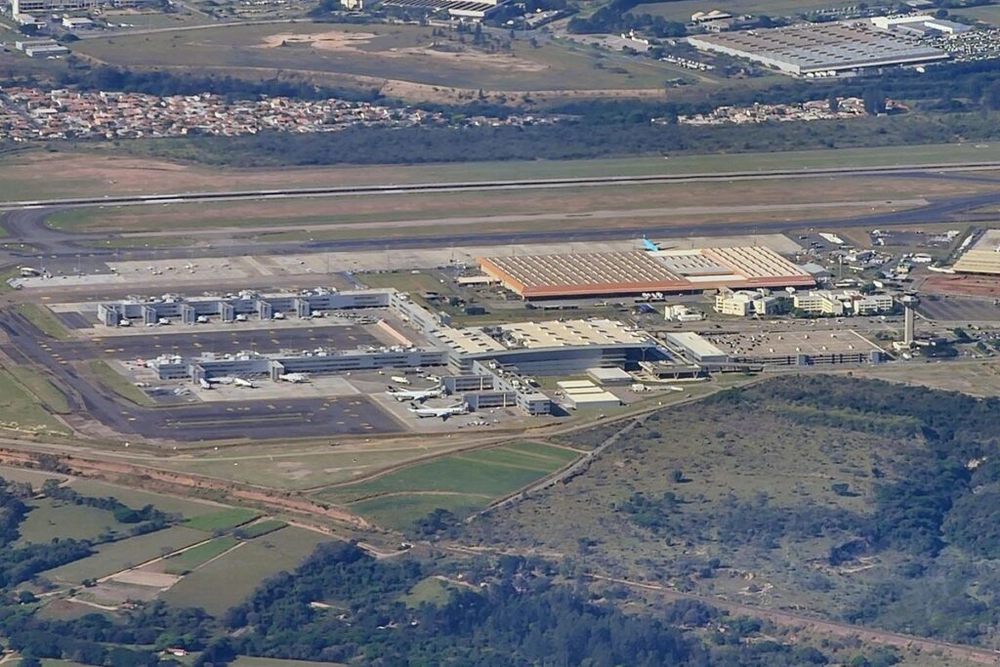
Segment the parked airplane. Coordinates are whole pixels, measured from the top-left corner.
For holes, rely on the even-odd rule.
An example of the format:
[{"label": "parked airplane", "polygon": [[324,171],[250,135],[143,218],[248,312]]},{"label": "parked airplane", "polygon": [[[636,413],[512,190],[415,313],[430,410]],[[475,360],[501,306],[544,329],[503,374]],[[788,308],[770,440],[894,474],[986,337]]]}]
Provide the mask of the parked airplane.
[{"label": "parked airplane", "polygon": [[642,238],[645,250],[650,251],[656,251],[660,250],[659,246],[655,243],[651,241],[644,235]]},{"label": "parked airplane", "polygon": [[420,418],[434,417],[446,420],[451,416],[467,414],[469,412],[468,405],[463,402],[458,404],[441,408],[419,407],[415,405],[410,407],[409,411],[415,414]]},{"label": "parked airplane", "polygon": [[241,378],[235,377],[233,379],[233,384],[240,387],[251,388],[249,389],[256,388],[252,381]]},{"label": "parked airplane", "polygon": [[303,373],[290,373],[286,374],[282,374],[277,377],[281,380],[293,383],[303,383],[308,382],[308,376]]},{"label": "parked airplane", "polygon": [[211,389],[211,384],[204,378],[199,378],[199,385],[204,389]]},{"label": "parked airplane", "polygon": [[392,385],[388,385],[386,394],[401,402],[406,401],[423,401],[429,398],[442,396],[443,392],[443,388],[439,385],[433,388],[425,390],[408,390],[400,389]]}]

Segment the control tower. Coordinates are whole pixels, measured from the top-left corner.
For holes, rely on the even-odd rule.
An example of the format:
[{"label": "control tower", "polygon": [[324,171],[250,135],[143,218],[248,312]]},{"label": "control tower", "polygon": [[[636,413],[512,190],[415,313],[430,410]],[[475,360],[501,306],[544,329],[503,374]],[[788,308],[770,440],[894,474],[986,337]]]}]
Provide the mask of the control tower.
[{"label": "control tower", "polygon": [[906,347],[912,347],[915,340],[915,307],[920,302],[916,296],[908,295],[901,298],[901,302],[904,307],[904,337],[903,342]]}]

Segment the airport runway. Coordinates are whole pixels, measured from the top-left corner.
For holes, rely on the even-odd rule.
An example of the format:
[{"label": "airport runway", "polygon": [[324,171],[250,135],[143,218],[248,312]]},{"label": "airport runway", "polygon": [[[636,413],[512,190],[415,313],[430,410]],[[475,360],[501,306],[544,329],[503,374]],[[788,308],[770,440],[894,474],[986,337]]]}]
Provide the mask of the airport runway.
[{"label": "airport runway", "polygon": [[[933,199],[925,206],[903,211],[874,211],[871,215],[807,221],[783,220],[744,224],[636,225],[634,229],[573,229],[570,219],[562,230],[497,234],[468,231],[471,227],[459,227],[447,236],[450,245],[470,245],[550,242],[564,240],[568,233],[581,242],[625,238],[641,232],[651,236],[678,237],[696,235],[770,233],[805,227],[885,227],[949,222],[974,222],[981,216],[969,215],[972,210],[1000,203],[999,192]],[[112,200],[97,199],[51,200],[30,205],[11,203],[1,221],[12,243],[24,242],[36,249],[26,252],[6,251],[8,258],[22,261],[44,255],[47,262],[58,259],[63,272],[108,271],[104,262],[124,256],[133,260],[163,259],[172,257],[197,258],[219,255],[220,248],[202,247],[136,249],[125,252],[101,247],[110,237],[104,234],[71,234],[51,229],[44,223],[48,215],[61,208],[74,206],[150,204],[149,198],[129,197]],[[323,192],[344,196],[444,191],[465,189],[471,192],[494,189],[526,189],[663,182],[766,180],[792,177],[879,176],[1000,182],[996,179],[961,171],[1000,168],[996,162],[932,167],[899,167],[853,170],[849,169],[695,175],[582,179],[558,179],[489,183],[452,183],[405,186],[378,186],[313,189],[289,191],[299,196],[322,196]],[[422,248],[440,246],[440,237],[406,236],[397,238],[374,238],[328,241],[275,243],[242,241],[226,242],[225,249],[227,255],[288,254],[313,250],[391,250],[395,248]],[[199,197],[247,199],[260,199],[268,190],[239,193],[174,194],[168,203],[199,201]]]},{"label": "airport runway", "polygon": [[[57,385],[66,397],[71,413],[67,420],[76,428],[87,429],[89,421],[96,420],[126,437],[133,435],[151,439],[190,442],[236,439],[266,439],[318,437],[340,434],[369,434],[400,432],[402,427],[376,404],[363,396],[276,400],[223,401],[170,407],[146,408],[133,405],[81,377],[72,365],[71,353],[79,344],[54,341],[45,337],[20,315],[9,310],[0,314],[0,328],[12,341],[4,350],[16,363],[36,366],[49,372],[58,380]],[[93,350],[87,357],[80,353],[80,359],[93,358]]]},{"label": "airport runway", "polygon": [[353,349],[359,346],[382,346],[381,342],[362,327],[354,325],[319,327],[312,326],[286,327],[279,329],[240,329],[241,323],[192,326],[175,324],[166,327],[157,327],[149,333],[120,336],[106,336],[87,341],[78,341],[50,344],[59,348],[62,358],[71,361],[99,358],[128,359],[149,359],[164,354],[177,354],[188,357],[211,353],[218,355],[246,351],[269,353],[291,350],[297,352],[312,351],[320,347],[339,349]]}]

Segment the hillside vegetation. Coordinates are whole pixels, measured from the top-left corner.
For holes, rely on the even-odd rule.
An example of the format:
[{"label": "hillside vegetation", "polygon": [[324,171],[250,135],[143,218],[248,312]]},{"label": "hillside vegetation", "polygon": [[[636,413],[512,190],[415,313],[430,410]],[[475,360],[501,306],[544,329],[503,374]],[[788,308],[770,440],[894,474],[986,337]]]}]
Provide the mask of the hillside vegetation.
[{"label": "hillside vegetation", "polygon": [[474,540],[484,545],[513,543],[530,550],[564,553],[572,568],[669,584],[687,590],[770,608],[804,610],[818,616],[959,642],[997,646],[996,627],[1000,597],[1000,525],[991,520],[1000,492],[1000,401],[847,378],[806,376],[775,379],[747,389],[728,391],[681,409],[663,411],[649,418],[630,440],[610,450],[583,476],[470,527]]}]

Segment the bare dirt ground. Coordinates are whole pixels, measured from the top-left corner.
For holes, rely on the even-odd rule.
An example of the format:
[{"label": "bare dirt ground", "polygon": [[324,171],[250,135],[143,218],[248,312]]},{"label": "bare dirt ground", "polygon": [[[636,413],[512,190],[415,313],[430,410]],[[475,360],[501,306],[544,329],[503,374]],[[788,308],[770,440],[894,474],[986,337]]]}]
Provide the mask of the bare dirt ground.
[{"label": "bare dirt ground", "polygon": [[920,290],[924,292],[934,294],[991,297],[1000,297],[1000,276],[951,275],[947,274],[934,274],[925,279]]},{"label": "bare dirt ground", "polygon": [[[482,68],[527,72],[539,72],[549,68],[545,65],[525,58],[505,56],[501,57],[473,49],[461,47],[457,48],[450,44],[448,49],[439,48],[435,43],[425,46],[394,48],[378,51],[378,57],[395,58],[419,58],[446,59],[451,61]],[[313,33],[283,33],[264,36],[261,48],[286,48],[292,46],[306,46],[322,51],[341,53],[353,53],[363,57],[368,52],[359,47],[367,45],[379,35],[372,33],[350,33],[339,31],[328,31]]]}]

